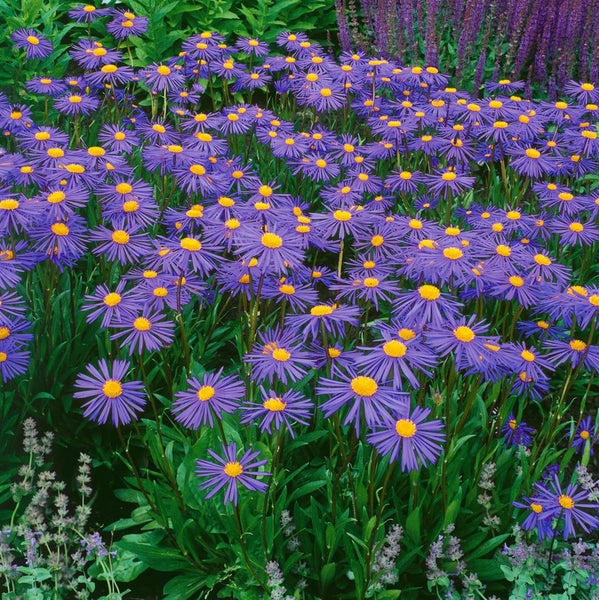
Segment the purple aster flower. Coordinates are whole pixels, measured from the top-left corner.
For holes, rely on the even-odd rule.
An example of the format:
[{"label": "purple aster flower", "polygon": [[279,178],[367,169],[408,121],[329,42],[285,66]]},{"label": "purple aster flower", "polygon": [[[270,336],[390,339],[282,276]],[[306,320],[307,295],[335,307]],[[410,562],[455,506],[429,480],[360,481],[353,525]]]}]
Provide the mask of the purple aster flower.
[{"label": "purple aster flower", "polygon": [[[557,518],[559,522],[563,519],[564,530],[563,535],[564,540],[576,535],[576,526],[586,533],[590,533],[594,530],[599,529],[599,519],[596,515],[599,508],[599,502],[589,502],[589,491],[577,488],[576,484],[570,483],[564,490],[556,474],[547,484],[535,483],[535,494],[531,500],[544,506],[548,519]],[[589,509],[588,511],[582,509]]]},{"label": "purple aster flower", "polygon": [[159,93],[165,90],[169,92],[173,90],[182,88],[185,83],[185,77],[181,72],[176,69],[163,64],[156,64],[154,63],[142,70],[140,75],[143,81],[151,91]]},{"label": "purple aster flower", "polygon": [[174,339],[174,323],[161,319],[161,314],[148,314],[138,316],[132,315],[123,315],[123,319],[113,325],[124,330],[111,336],[111,340],[122,339],[124,344],[130,344],[129,353],[130,355],[136,352],[142,354],[145,350],[150,351],[158,350],[163,347],[170,345]]},{"label": "purple aster flower", "polygon": [[299,235],[294,231],[281,226],[275,230],[264,231],[259,227],[254,227],[245,231],[243,236],[238,239],[236,252],[243,260],[257,259],[262,269],[268,269],[275,273],[285,273],[288,269],[300,264],[305,256],[301,248]]},{"label": "purple aster flower", "polygon": [[84,94],[78,94],[68,94],[54,100],[54,108],[60,112],[70,116],[81,115],[87,115],[95,111],[99,105],[99,101],[94,97]]},{"label": "purple aster flower", "polygon": [[89,23],[106,15],[110,14],[110,9],[106,8],[97,8],[90,4],[77,6],[76,8],[70,10],[68,14],[70,18],[78,22]]},{"label": "purple aster flower", "polygon": [[269,51],[269,47],[267,43],[259,40],[255,38],[239,38],[235,44],[235,47],[249,56],[263,56],[267,55]]},{"label": "purple aster flower", "polygon": [[260,428],[261,433],[266,432],[270,434],[273,429],[277,431],[283,426],[287,427],[291,437],[295,437],[292,425],[298,423],[304,425],[309,424],[314,402],[306,399],[301,393],[289,390],[279,395],[271,389],[267,393],[261,385],[260,390],[263,401],[259,403],[247,403],[242,408],[241,424],[245,424],[255,422],[261,419]]},{"label": "purple aster flower", "polygon": [[587,416],[582,419],[575,432],[572,440],[570,446],[579,452],[584,455],[587,445],[589,446],[591,456],[593,453],[593,446],[597,441],[599,434],[599,426],[596,422],[593,426],[591,416]]},{"label": "purple aster flower", "polygon": [[403,376],[407,379],[410,387],[417,389],[421,386],[414,371],[423,372],[427,377],[432,377],[432,371],[427,369],[436,365],[437,358],[426,345],[422,343],[414,331],[406,328],[387,326],[381,328],[382,337],[373,348],[361,346],[357,348],[362,354],[355,354],[355,365],[363,369],[365,374],[379,381],[387,381],[391,373],[395,389],[404,389]]},{"label": "purple aster flower", "polygon": [[264,282],[262,290],[262,297],[269,299],[273,299],[280,304],[284,302],[288,303],[293,310],[304,310],[308,305],[313,305],[317,302],[318,298],[317,292],[307,285],[303,285],[284,278],[280,279],[273,278]]},{"label": "purple aster flower", "polygon": [[540,540],[551,538],[553,534],[552,521],[551,517],[548,518],[547,508],[548,508],[546,501],[541,498],[532,499],[528,497],[523,497],[521,502],[513,502],[513,505],[518,508],[525,509],[530,511],[522,524],[522,528],[526,531],[536,529]]},{"label": "purple aster flower", "polygon": [[543,177],[545,175],[553,172],[555,165],[555,159],[551,157],[543,155],[540,151],[533,147],[524,148],[518,147],[507,152],[513,156],[509,166],[518,173],[536,179]]},{"label": "purple aster flower", "polygon": [[[122,52],[107,47],[96,41],[88,39],[82,39],[69,50],[69,54],[78,62],[81,67],[87,71],[98,69],[102,65],[107,65],[111,63],[119,63],[122,59]],[[133,73],[132,69],[129,70]]]},{"label": "purple aster flower", "polygon": [[112,63],[107,64],[103,64],[98,71],[95,71],[87,74],[86,77],[90,85],[96,87],[102,87],[109,85],[115,88],[122,87],[134,79],[135,73],[131,67],[124,65],[120,66]]},{"label": "purple aster flower", "polygon": [[26,311],[26,307],[21,297],[15,293],[11,292],[3,292],[0,289],[0,324],[9,324],[13,317],[23,317]]},{"label": "purple aster flower", "polygon": [[39,76],[25,82],[26,87],[29,91],[40,94],[51,96],[57,96],[66,91],[66,85],[61,80],[57,80],[49,77]]},{"label": "purple aster flower", "polygon": [[109,149],[115,152],[122,152],[129,153],[131,150],[139,145],[139,139],[135,132],[128,130],[122,126],[110,124],[105,124],[100,130],[98,137],[99,142],[107,145]]},{"label": "purple aster flower", "polygon": [[409,394],[397,391],[390,387],[382,385],[372,377],[357,374],[353,369],[348,369],[348,373],[338,373],[338,379],[322,378],[316,389],[317,395],[327,395],[331,398],[320,404],[320,408],[327,418],[347,406],[348,410],[343,425],[354,424],[357,436],[360,431],[360,424],[363,416],[367,426],[374,427],[384,422],[384,416],[395,410],[401,409],[403,405],[409,403]]},{"label": "purple aster flower", "polygon": [[443,423],[439,420],[425,421],[431,411],[427,408],[417,407],[410,413],[409,402],[402,406],[398,406],[393,412],[395,416],[385,415],[381,424],[382,428],[368,434],[367,441],[375,447],[380,454],[389,455],[390,462],[394,462],[401,454],[401,471],[412,471],[428,464],[435,464],[441,453],[445,435],[442,431]]},{"label": "purple aster flower", "polygon": [[123,382],[130,365],[127,361],[115,360],[110,367],[106,360],[101,359],[97,368],[92,365],[87,365],[87,374],[79,374],[75,384],[77,391],[73,394],[73,398],[88,399],[83,405],[84,411],[83,416],[101,424],[106,423],[109,417],[115,427],[127,424],[137,419],[138,414],[142,411],[146,402],[143,383],[139,381]]},{"label": "purple aster flower", "polygon": [[311,336],[314,339],[319,338],[323,327],[326,333],[336,336],[343,336],[345,332],[345,325],[357,326],[360,309],[354,306],[344,306],[337,304],[319,304],[311,307],[309,313],[287,315],[285,319],[285,324],[288,325],[297,332],[303,335],[304,340]]},{"label": "purple aster flower", "polygon": [[52,44],[45,37],[34,30],[22,28],[12,33],[11,38],[17,48],[26,50],[26,59],[41,59],[50,55],[53,50]]},{"label": "purple aster flower", "polygon": [[325,154],[309,153],[299,160],[291,161],[288,163],[293,169],[293,175],[301,174],[313,181],[328,181],[338,176],[340,172],[340,165],[333,159]]},{"label": "purple aster flower", "polygon": [[[0,343],[0,378],[2,382],[6,382],[14,378],[27,372],[29,366],[30,352],[22,350],[17,344],[11,343]],[[0,324],[2,322],[0,312]]]},{"label": "purple aster flower", "polygon": [[448,294],[443,293],[439,287],[429,284],[423,284],[415,290],[410,290],[398,293],[393,302],[393,313],[408,325],[413,324],[433,324],[440,325],[448,318],[457,317],[461,304]]},{"label": "purple aster flower", "polygon": [[176,422],[181,423],[184,427],[197,430],[201,425],[208,424],[212,427],[214,426],[214,418],[221,420],[224,413],[232,413],[239,407],[239,403],[246,393],[244,384],[235,376],[222,376],[222,368],[214,374],[206,373],[200,378],[193,377],[187,380],[188,390],[177,392],[171,410]]},{"label": "purple aster flower", "polygon": [[473,314],[468,319],[464,317],[458,318],[450,317],[443,323],[441,327],[433,328],[426,334],[427,342],[443,357],[451,353],[455,358],[456,369],[463,370],[476,369],[482,357],[486,356],[489,352],[487,348],[489,344],[497,344],[499,337],[484,335],[488,327],[484,321],[480,322],[477,315]]},{"label": "purple aster flower", "polygon": [[307,369],[314,365],[309,353],[301,349],[298,343],[297,334],[293,331],[282,331],[278,329],[260,333],[257,342],[250,353],[244,356],[244,361],[252,365],[250,376],[253,381],[267,380],[271,385],[277,378],[284,384],[290,384],[300,380],[307,374]]},{"label": "purple aster flower", "polygon": [[208,452],[217,463],[199,459],[196,463],[196,476],[201,477],[208,477],[208,480],[200,484],[200,489],[204,490],[212,488],[205,499],[213,497],[220,489],[226,486],[224,502],[226,504],[230,502],[237,506],[238,502],[238,488],[239,484],[250,490],[265,493],[269,487],[263,482],[258,481],[256,477],[272,476],[267,472],[258,469],[267,463],[266,459],[256,460],[260,453],[249,448],[238,461],[237,457],[237,447],[235,443],[229,445],[222,445],[223,459],[209,448]]},{"label": "purple aster flower", "polygon": [[148,18],[143,16],[137,16],[129,10],[124,11],[112,10],[113,19],[106,27],[107,31],[111,34],[118,40],[124,39],[130,36],[139,36],[145,33],[148,27]]},{"label": "purple aster flower", "polygon": [[523,421],[518,422],[513,413],[511,413],[503,426],[502,431],[508,447],[530,446],[531,440],[531,435],[536,431],[530,427]]},{"label": "purple aster flower", "polygon": [[96,255],[105,254],[110,261],[118,260],[123,265],[130,264],[134,264],[140,259],[148,254],[152,250],[151,238],[145,233],[137,233],[137,229],[124,229],[121,223],[116,223],[114,231],[102,226],[100,226],[89,234],[89,240],[100,242],[100,244],[91,251]]},{"label": "purple aster flower", "polygon": [[135,317],[139,306],[131,294],[123,293],[126,284],[126,280],[121,280],[112,292],[105,284],[100,284],[96,289],[93,294],[85,296],[82,310],[89,313],[86,317],[86,322],[91,323],[102,316],[101,327],[111,327]]},{"label": "purple aster flower", "polygon": [[17,350],[21,350],[26,345],[33,340],[33,334],[26,332],[31,326],[30,322],[25,319],[20,317],[9,320],[7,318],[5,322],[0,321],[0,349],[11,346]]},{"label": "purple aster flower", "polygon": [[390,302],[397,289],[397,281],[387,280],[383,274],[372,273],[364,277],[352,277],[348,280],[342,281],[331,286],[329,289],[338,291],[338,297],[341,299],[349,299],[353,302],[357,300],[361,300],[370,303],[374,306],[375,310],[379,310],[379,302]]},{"label": "purple aster flower", "polygon": [[579,339],[571,339],[569,340],[549,340],[545,342],[544,347],[549,351],[545,358],[557,366],[567,361],[572,368],[577,368],[582,365],[592,371],[599,371],[599,346],[592,346]]},{"label": "purple aster flower", "polygon": [[581,220],[575,219],[556,218],[553,222],[551,228],[553,232],[557,233],[560,237],[561,244],[567,244],[573,246],[590,246],[599,239],[599,228],[591,221],[584,222]]},{"label": "purple aster flower", "polygon": [[427,185],[427,189],[433,194],[440,197],[445,196],[455,196],[473,187],[475,178],[458,173],[453,170],[447,170],[445,171],[439,171],[433,175],[424,175],[425,181]]},{"label": "purple aster flower", "polygon": [[35,242],[35,249],[56,263],[73,264],[85,254],[86,237],[88,233],[84,219],[77,215],[71,215],[67,221],[60,220],[30,229],[30,236]]}]

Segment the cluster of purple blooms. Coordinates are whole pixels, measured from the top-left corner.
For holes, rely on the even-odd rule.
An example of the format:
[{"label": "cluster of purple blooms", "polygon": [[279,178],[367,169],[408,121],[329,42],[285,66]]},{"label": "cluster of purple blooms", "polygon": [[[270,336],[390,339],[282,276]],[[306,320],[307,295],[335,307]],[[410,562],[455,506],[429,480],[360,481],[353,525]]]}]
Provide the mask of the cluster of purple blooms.
[{"label": "cluster of purple blooms", "polygon": [[[15,151],[0,153],[0,374],[4,382],[28,371],[26,307],[15,290],[24,273],[49,260],[60,270],[72,269],[89,251],[103,262],[119,264],[123,275],[116,284],[102,283],[84,298],[81,309],[134,355],[163,349],[176,339],[174,314],[216,292],[237,297],[242,305],[262,299],[285,313],[278,328],[260,328],[252,348],[244,356],[250,379],[259,387],[260,402],[243,404],[245,386],[236,375],[210,374],[189,378],[186,390],[176,392],[171,411],[176,421],[194,430],[241,409],[241,423],[259,422],[262,433],[309,424],[315,404],[296,389],[312,370],[328,366],[329,377],[321,377],[315,391],[325,418],[338,413],[376,448],[409,472],[438,459],[445,436],[441,420],[429,420],[430,408],[411,407],[410,394],[450,355],[458,371],[482,381],[511,381],[511,394],[541,400],[549,391],[552,373],[560,365],[593,371],[599,369],[599,347],[580,339],[583,328],[594,328],[599,311],[599,287],[572,285],[570,268],[558,262],[548,249],[552,242],[585,250],[599,240],[599,193],[582,193],[577,180],[599,166],[599,139],[594,121],[599,113],[599,90],[589,83],[570,83],[571,101],[535,103],[517,96],[522,84],[503,80],[490,87],[491,96],[478,101],[448,85],[448,78],[433,67],[405,67],[391,61],[344,52],[337,61],[301,33],[281,33],[277,53],[255,38],[241,39],[230,47],[219,34],[207,32],[189,37],[180,55],[138,71],[124,64],[122,52],[85,37],[69,51],[81,74],[60,81],[41,76],[26,83],[29,90],[52,97],[56,111],[77,118],[118,105],[126,117],[101,126],[97,140],[82,148],[58,128],[35,123],[30,109],[0,96],[0,125]],[[143,383],[127,380],[128,360],[101,361],[77,378],[75,397],[85,400],[84,416],[121,427],[136,419],[146,403]],[[362,124],[362,134],[338,133],[319,123],[306,130],[255,104],[238,103],[210,113],[199,109],[206,81],[212,78],[247,96],[270,87],[325,122],[330,114],[348,111]],[[473,191],[476,171],[500,162],[531,183],[538,211],[520,202],[503,208],[473,204],[454,212],[454,224],[441,225],[434,216],[462,195]],[[288,193],[279,179],[264,181],[255,162],[230,150],[240,137],[256,140],[258,152],[278,158],[299,185],[307,181],[314,191],[310,200]],[[511,304],[528,317],[516,324],[527,342],[502,340],[468,305],[492,299]],[[134,13],[82,7],[71,15],[82,23],[100,17],[112,18],[107,28],[117,41],[144,32],[148,22]],[[223,447],[228,463],[219,472],[229,500],[236,502],[236,487],[245,466],[259,466],[252,453],[237,461],[235,448]],[[45,58],[52,50],[42,35],[28,30],[15,33],[13,39],[29,58]],[[164,117],[150,116],[134,106],[144,88],[167,99]],[[160,204],[150,179],[158,175],[172,181],[172,194]],[[360,318],[368,312],[371,320],[363,326],[368,345],[355,345]],[[509,443],[526,444],[530,431],[509,429]],[[134,155],[141,155],[146,180],[135,174]],[[91,212],[98,224],[90,228],[85,216]],[[199,473],[209,475],[208,465],[201,463]],[[340,256],[338,272],[328,268]]]}]

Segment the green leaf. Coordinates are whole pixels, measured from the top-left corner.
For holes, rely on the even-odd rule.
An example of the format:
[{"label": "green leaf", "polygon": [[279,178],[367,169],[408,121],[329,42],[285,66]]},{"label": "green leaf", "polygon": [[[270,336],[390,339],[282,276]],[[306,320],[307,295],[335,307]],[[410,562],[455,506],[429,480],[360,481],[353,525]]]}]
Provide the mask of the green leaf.
[{"label": "green leaf", "polygon": [[322,567],[321,572],[321,585],[325,590],[333,580],[335,576],[336,568],[336,563],[327,563]]}]

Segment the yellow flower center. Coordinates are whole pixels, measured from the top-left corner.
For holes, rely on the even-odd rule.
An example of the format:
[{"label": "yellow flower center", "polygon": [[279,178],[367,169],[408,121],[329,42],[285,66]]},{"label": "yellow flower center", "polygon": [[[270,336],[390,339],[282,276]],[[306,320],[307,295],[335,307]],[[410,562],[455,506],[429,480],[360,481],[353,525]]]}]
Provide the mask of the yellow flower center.
[{"label": "yellow flower center", "polygon": [[572,350],[576,351],[581,352],[585,351],[587,347],[586,343],[580,340],[576,339],[569,341],[569,345]]},{"label": "yellow flower center", "polygon": [[578,233],[582,232],[584,230],[584,226],[580,223],[578,222],[574,222],[569,225],[569,229],[573,232]]},{"label": "yellow flower center", "polygon": [[266,247],[271,249],[275,249],[279,248],[283,246],[283,240],[280,236],[270,232],[262,234],[261,241],[262,245]]},{"label": "yellow flower center", "polygon": [[543,266],[548,266],[552,264],[552,262],[550,258],[544,255],[540,254],[536,254],[534,257],[535,262],[540,265]]},{"label": "yellow flower center", "polygon": [[166,130],[164,126],[160,124],[154,124],[153,126],[152,124],[152,129],[158,133],[160,133],[162,134],[166,132]]},{"label": "yellow flower center", "polygon": [[17,209],[18,208],[20,204],[18,200],[12,199],[3,199],[5,200],[0,200],[0,210],[8,210],[12,211]]},{"label": "yellow flower center", "polygon": [[315,161],[315,165],[320,168],[324,168],[327,166],[327,162],[323,159],[318,159]]},{"label": "yellow flower center", "polygon": [[122,206],[124,212],[129,213],[136,212],[139,208],[139,204],[137,201],[133,200],[129,200],[129,201],[124,202]]},{"label": "yellow flower center", "polygon": [[291,355],[292,354],[283,348],[277,348],[272,351],[272,357],[276,360],[280,362],[285,362],[290,359]]},{"label": "yellow flower center", "polygon": [[441,292],[439,288],[433,285],[426,284],[418,288],[418,291],[420,295],[424,300],[431,301],[437,300],[440,296]]},{"label": "yellow flower center", "polygon": [[274,412],[279,412],[283,411],[286,407],[287,403],[283,402],[280,397],[272,397],[263,402],[263,406],[265,409]]},{"label": "yellow flower center", "polygon": [[112,240],[116,243],[120,245],[124,245],[128,243],[130,239],[129,235],[126,231],[122,230],[115,230],[112,235]]},{"label": "yellow flower center", "polygon": [[122,299],[121,295],[115,292],[111,292],[105,296],[103,300],[104,304],[110,307],[114,307],[120,303]]},{"label": "yellow flower center", "polygon": [[200,241],[194,238],[185,237],[180,242],[180,247],[188,251],[193,252],[199,251],[203,247]]},{"label": "yellow flower center", "polygon": [[258,192],[261,196],[266,197],[270,197],[273,193],[273,191],[271,187],[267,185],[263,185],[259,187]]},{"label": "yellow flower center", "polygon": [[512,286],[517,287],[521,287],[524,285],[524,281],[522,277],[515,275],[510,277],[509,278],[509,282]]},{"label": "yellow flower center", "polygon": [[122,394],[123,389],[120,381],[109,379],[104,384],[102,389],[105,396],[112,399],[120,397]]},{"label": "yellow flower center", "polygon": [[446,172],[442,174],[441,178],[445,181],[452,181],[456,179],[457,175],[453,172]]},{"label": "yellow flower center", "polygon": [[291,295],[295,294],[295,288],[293,285],[289,284],[282,284],[279,288],[280,292],[286,295]]},{"label": "yellow flower center", "polygon": [[537,503],[531,503],[530,506],[531,510],[536,514],[540,514],[543,510],[543,506]]},{"label": "yellow flower center", "polygon": [[111,64],[108,64],[101,67],[101,71],[104,73],[109,74],[115,73],[118,69],[119,68],[115,65]]},{"label": "yellow flower center", "polygon": [[396,421],[395,428],[397,435],[403,438],[412,438],[416,434],[417,430],[416,424],[412,420],[408,419],[400,419]]},{"label": "yellow flower center", "polygon": [[585,440],[589,439],[590,435],[590,433],[588,430],[584,430],[580,432],[579,437],[584,440]]},{"label": "yellow flower center", "polygon": [[64,223],[60,222],[59,223],[55,223],[51,225],[51,230],[55,235],[63,237],[68,235],[70,230],[69,231],[69,227]]},{"label": "yellow flower center", "polygon": [[0,327],[0,341],[8,338],[10,334],[10,331],[8,327]]},{"label": "yellow flower center", "polygon": [[450,260],[457,260],[463,256],[463,252],[459,249],[455,247],[451,247],[444,249],[443,252],[444,257]]},{"label": "yellow flower center", "polygon": [[521,353],[521,358],[526,361],[529,362],[534,362],[535,360],[535,354],[531,352],[528,350],[523,350]]},{"label": "yellow flower center", "polygon": [[49,139],[51,137],[49,133],[45,131],[40,131],[42,132],[36,132],[34,136],[37,141],[45,141]]},{"label": "yellow flower center", "polygon": [[477,336],[474,332],[470,327],[464,326],[459,326],[453,330],[454,335],[459,341],[466,342],[470,342]]},{"label": "yellow flower center", "polygon": [[39,38],[35,36],[29,35],[27,38],[27,42],[33,45],[38,45],[40,42]]},{"label": "yellow flower center", "polygon": [[497,254],[504,257],[508,257],[511,256],[511,249],[509,246],[503,245],[497,245],[496,250]]},{"label": "yellow flower center", "polygon": [[197,396],[198,400],[204,402],[209,400],[214,397],[215,393],[215,388],[207,385],[203,385],[197,392]]},{"label": "yellow flower center", "polygon": [[243,467],[239,462],[235,461],[236,462],[229,462],[225,464],[224,469],[224,473],[228,476],[234,478],[240,476],[243,472]]},{"label": "yellow flower center", "polygon": [[399,358],[405,355],[407,350],[407,346],[401,342],[397,340],[390,340],[383,345],[383,352],[388,356],[394,358]]},{"label": "yellow flower center", "polygon": [[562,508],[566,510],[570,510],[574,508],[575,504],[572,498],[573,497],[567,496],[569,495],[562,494],[559,498],[558,502]]},{"label": "yellow flower center", "polygon": [[149,331],[151,328],[151,323],[148,318],[143,317],[139,317],[134,320],[134,321],[133,325],[136,330],[141,331]]},{"label": "yellow flower center", "polygon": [[369,377],[365,376],[357,376],[351,380],[351,387],[354,393],[360,396],[369,397],[373,396],[378,391],[378,385],[375,380]]},{"label": "yellow flower center", "polygon": [[118,193],[123,195],[128,194],[132,192],[133,188],[129,183],[123,182],[124,183],[120,183],[115,186],[115,191]]},{"label": "yellow flower center", "polygon": [[327,316],[331,314],[335,310],[335,306],[322,305],[318,305],[311,308],[310,312],[312,316],[320,317],[323,316]]},{"label": "yellow flower center", "polygon": [[171,73],[171,69],[167,66],[163,65],[161,65],[157,67],[157,73],[163,76],[167,76]]},{"label": "yellow flower center", "polygon": [[527,150],[526,148],[525,155],[529,158],[534,159],[538,159],[541,155],[541,153],[537,150],[532,148],[528,148]]}]

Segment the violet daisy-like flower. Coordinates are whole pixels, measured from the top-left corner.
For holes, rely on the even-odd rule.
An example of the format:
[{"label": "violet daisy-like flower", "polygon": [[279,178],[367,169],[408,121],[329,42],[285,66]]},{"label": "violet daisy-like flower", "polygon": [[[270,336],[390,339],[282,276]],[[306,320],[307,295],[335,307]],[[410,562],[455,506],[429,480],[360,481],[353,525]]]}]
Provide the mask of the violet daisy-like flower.
[{"label": "violet daisy-like flower", "polygon": [[68,15],[72,19],[78,22],[89,23],[110,13],[110,9],[106,8],[97,8],[93,5],[89,4],[81,5],[69,11]]},{"label": "violet daisy-like flower", "polygon": [[396,391],[392,388],[382,385],[372,377],[357,374],[353,369],[348,369],[348,373],[338,373],[338,379],[322,378],[316,389],[317,395],[327,395],[331,397],[319,406],[326,418],[348,406],[348,411],[343,423],[345,425],[353,424],[358,436],[360,431],[360,424],[363,416],[367,426],[373,427],[384,422],[384,416],[408,403],[410,394]]},{"label": "violet daisy-like flower", "polygon": [[450,316],[441,327],[433,328],[427,332],[427,342],[443,357],[451,353],[455,358],[455,362],[457,370],[465,370],[477,367],[481,358],[488,354],[487,344],[495,344],[499,341],[499,337],[485,335],[488,325],[483,321],[479,323],[477,315],[471,315],[467,320],[465,316],[457,319]]},{"label": "violet daisy-like flower", "polygon": [[26,331],[31,327],[31,324],[25,319],[18,317],[9,321],[8,319],[4,322],[0,321],[0,349],[5,347],[12,346],[19,351],[33,339],[33,334]]},{"label": "violet daisy-like flower", "polygon": [[185,83],[185,77],[182,73],[175,69],[163,64],[153,64],[142,71],[141,76],[144,83],[149,87],[152,92],[163,92],[163,90],[171,91],[182,87]]},{"label": "violet daisy-like flower", "polygon": [[518,421],[511,412],[502,428],[507,447],[529,446],[531,442],[531,435],[536,431],[530,427],[523,421]]},{"label": "violet daisy-like flower", "polygon": [[50,55],[53,50],[52,44],[42,35],[31,28],[27,29],[22,28],[12,33],[11,38],[17,48],[21,49],[25,49],[27,59],[41,59]]},{"label": "violet daisy-like flower", "polygon": [[139,145],[139,139],[135,132],[129,130],[122,126],[110,124],[105,124],[100,130],[98,137],[99,142],[108,146],[111,151],[118,152],[130,152],[131,150]]},{"label": "violet daisy-like flower", "polygon": [[599,508],[599,502],[589,502],[589,491],[578,488],[576,484],[571,483],[564,489],[556,474],[553,479],[548,481],[547,484],[535,483],[536,492],[532,499],[546,507],[546,514],[548,519],[557,518],[559,522],[563,519],[563,536],[564,540],[576,535],[576,528],[580,528],[586,533],[590,533],[594,530],[599,529],[599,519],[596,515]]},{"label": "violet daisy-like flower", "polygon": [[145,233],[137,233],[137,228],[128,230],[124,229],[122,223],[116,223],[114,231],[103,226],[99,226],[95,231],[90,232],[89,239],[101,243],[91,251],[96,255],[105,254],[110,261],[117,260],[123,265],[130,264],[134,264],[140,259],[148,254],[152,250],[152,246],[149,236]]},{"label": "violet daisy-like flower", "polygon": [[86,322],[91,323],[102,316],[101,327],[106,327],[113,326],[127,319],[135,318],[137,311],[139,307],[136,301],[129,295],[123,292],[127,281],[121,280],[112,292],[105,284],[100,284],[93,293],[84,297],[84,302],[82,306],[83,311],[89,313],[86,317]]},{"label": "violet daisy-like flower", "polygon": [[304,398],[303,394],[290,390],[278,395],[272,388],[267,393],[261,385],[260,390],[263,401],[259,403],[247,403],[242,408],[241,424],[260,421],[260,433],[266,432],[270,434],[272,430],[277,431],[283,426],[287,428],[292,438],[296,437],[291,425],[296,424],[308,425],[310,420],[313,407],[313,402]]},{"label": "violet daisy-like flower", "polygon": [[510,167],[518,173],[532,178],[537,179],[553,171],[555,164],[555,160],[551,157],[543,155],[540,151],[535,148],[530,147],[526,148],[517,148],[508,152],[514,156],[510,163]]},{"label": "violet daisy-like flower", "polygon": [[26,307],[23,301],[22,297],[12,292],[3,292],[0,289],[0,324],[6,324],[10,322],[13,317],[23,317],[26,311]]},{"label": "violet daisy-like flower", "polygon": [[389,455],[390,463],[401,458],[401,471],[412,471],[428,464],[434,464],[440,456],[445,438],[443,431],[443,423],[439,420],[425,421],[431,412],[429,408],[416,407],[410,412],[409,402],[393,411],[393,418],[389,415],[384,416],[381,430],[377,427],[373,433],[368,434],[367,441],[371,444],[383,455]]},{"label": "violet daisy-like flower", "polygon": [[124,11],[112,10],[113,20],[109,22],[106,28],[109,33],[119,40],[124,39],[130,36],[139,36],[145,33],[148,27],[148,18],[143,16],[137,16],[130,11]]},{"label": "violet daisy-like flower", "polygon": [[244,360],[252,365],[250,378],[254,381],[266,380],[272,384],[277,377],[283,384],[290,384],[303,378],[313,363],[309,353],[299,347],[296,333],[292,331],[282,331],[277,329],[259,334],[259,339],[250,353],[244,356]]},{"label": "violet daisy-like flower", "polygon": [[431,284],[425,283],[416,289],[399,293],[393,300],[393,313],[407,324],[430,324],[441,325],[447,318],[454,317],[458,315],[461,304],[448,294],[442,292],[440,288]]},{"label": "violet daisy-like flower", "polygon": [[285,273],[290,268],[298,265],[303,261],[304,253],[301,248],[300,237],[294,230],[283,227],[279,227],[275,230],[264,231],[261,227],[255,226],[244,231],[244,235],[238,238],[236,252],[243,260],[258,259],[262,269],[279,274]]},{"label": "violet daisy-like flower", "polygon": [[85,221],[79,215],[71,215],[67,221],[60,220],[30,229],[30,236],[35,242],[35,248],[53,261],[59,263],[72,264],[84,255],[87,232]]},{"label": "violet daisy-like flower", "polygon": [[61,80],[57,80],[49,77],[37,76],[32,79],[27,81],[25,85],[29,91],[40,94],[51,96],[58,96],[66,90],[66,85]]},{"label": "violet daisy-like flower", "polygon": [[163,347],[170,345],[174,339],[174,325],[171,321],[164,320],[160,314],[149,314],[142,315],[124,315],[121,321],[114,324],[115,327],[124,329],[111,336],[111,340],[122,339],[124,344],[130,344],[129,353],[130,355],[136,352],[142,354],[145,350],[150,351],[158,350]]},{"label": "violet daisy-like flower", "polygon": [[391,327],[385,327],[381,332],[383,336],[374,347],[357,347],[362,353],[355,355],[355,365],[363,369],[365,374],[371,376],[377,380],[386,381],[391,374],[394,387],[401,390],[405,387],[401,378],[406,378],[412,388],[417,389],[421,386],[415,373],[419,371],[429,377],[433,374],[429,369],[437,363],[437,359],[430,349],[419,340],[414,331],[406,328],[397,328],[394,332]]},{"label": "violet daisy-like flower", "polygon": [[523,497],[521,502],[513,502],[513,505],[517,508],[525,509],[530,511],[526,517],[522,524],[522,529],[526,531],[536,529],[539,540],[547,539],[553,536],[552,520],[547,512],[547,502],[542,498],[537,497],[534,500],[529,497]]},{"label": "violet daisy-like flower", "polygon": [[97,368],[90,364],[87,368],[87,373],[79,374],[75,384],[77,391],[73,394],[74,398],[87,400],[83,405],[84,411],[83,416],[102,425],[110,418],[114,426],[118,427],[129,423],[137,419],[139,414],[143,409],[146,403],[143,383],[138,381],[123,382],[130,365],[127,361],[115,360],[110,367],[106,360],[101,359]]},{"label": "violet daisy-like flower", "polygon": [[590,416],[587,416],[582,419],[575,432],[572,440],[570,446],[575,449],[581,454],[585,453],[587,446],[589,447],[589,453],[593,455],[593,446],[597,441],[599,434],[599,426],[596,422],[593,426],[592,420]]},{"label": "violet daisy-like flower", "polygon": [[557,218],[552,223],[551,230],[560,235],[560,241],[564,244],[575,246],[589,246],[599,239],[599,228],[591,221],[585,221],[581,219],[571,218],[573,219]]},{"label": "violet daisy-like flower", "polygon": [[347,306],[336,304],[318,304],[311,307],[308,313],[286,315],[285,324],[290,326],[295,331],[302,334],[304,341],[311,336],[314,340],[321,335],[321,328],[324,328],[325,333],[337,336],[343,336],[345,331],[345,325],[357,326],[360,309],[354,306]]},{"label": "violet daisy-like flower", "polygon": [[206,373],[199,378],[193,377],[187,380],[188,389],[175,393],[175,399],[171,408],[175,421],[181,423],[184,427],[197,430],[201,425],[208,424],[213,427],[215,423],[214,419],[221,420],[224,413],[233,413],[239,406],[240,402],[246,393],[244,384],[236,376],[222,376],[222,368],[214,374]]},{"label": "violet daisy-like flower", "polygon": [[0,344],[0,377],[3,383],[27,372],[29,366],[30,352],[22,350],[19,346],[13,343]]},{"label": "violet daisy-like flower", "polygon": [[549,340],[544,343],[544,347],[549,351],[545,358],[557,366],[567,361],[572,368],[583,366],[592,371],[599,371],[599,346],[592,346],[581,340],[573,338],[569,340]]},{"label": "violet daisy-like flower", "polygon": [[212,488],[207,495],[206,500],[212,497],[221,489],[226,486],[224,504],[233,503],[236,507],[238,503],[238,484],[252,491],[265,493],[268,487],[264,482],[258,481],[255,477],[266,477],[272,474],[258,469],[267,463],[266,459],[256,460],[260,452],[249,449],[237,460],[237,447],[234,443],[230,445],[222,445],[223,458],[209,448],[208,452],[217,463],[199,459],[196,463],[196,475],[201,478],[208,477],[209,479],[200,484],[200,489],[204,490]]},{"label": "violet daisy-like flower", "polygon": [[99,101],[94,97],[84,94],[68,94],[54,100],[54,108],[60,112],[69,116],[82,115],[87,115],[96,110],[99,105]]}]

